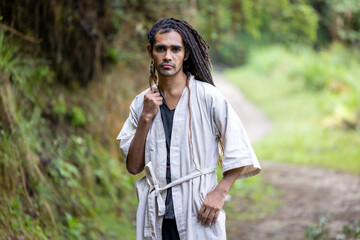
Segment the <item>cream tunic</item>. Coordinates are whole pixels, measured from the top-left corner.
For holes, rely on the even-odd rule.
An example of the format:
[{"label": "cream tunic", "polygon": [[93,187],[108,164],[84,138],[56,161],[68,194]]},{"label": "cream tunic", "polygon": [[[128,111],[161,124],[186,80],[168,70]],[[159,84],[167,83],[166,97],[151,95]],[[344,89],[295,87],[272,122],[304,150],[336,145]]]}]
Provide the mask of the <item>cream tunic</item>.
[{"label": "cream tunic", "polygon": [[[222,137],[224,146],[223,173],[234,168],[245,167],[238,179],[256,175],[260,172],[261,168],[242,125],[236,113],[222,94],[213,85],[196,80],[192,75],[189,79],[190,95],[192,141],[194,160],[192,156],[190,137],[188,101],[189,93],[186,86],[176,107],[174,115],[170,149],[171,179],[171,186],[166,186],[166,159],[167,155],[165,134],[160,112],[158,111],[151,123],[146,141],[145,150],[146,177],[137,183],[137,190],[139,202],[137,214],[137,239],[162,239],[162,222],[165,212],[164,207],[167,187],[172,187],[173,201],[176,221],[180,239],[184,240],[203,239],[226,239],[225,224],[225,212],[221,211],[215,225],[207,228],[197,222],[197,214],[208,192],[212,191],[217,185],[216,167],[218,162],[218,138]],[[120,148],[126,158],[132,140],[135,134],[138,121],[143,109],[143,98],[148,89],[135,97],[130,107],[130,114],[117,138],[120,142]],[[200,171],[195,170],[195,164]]]}]

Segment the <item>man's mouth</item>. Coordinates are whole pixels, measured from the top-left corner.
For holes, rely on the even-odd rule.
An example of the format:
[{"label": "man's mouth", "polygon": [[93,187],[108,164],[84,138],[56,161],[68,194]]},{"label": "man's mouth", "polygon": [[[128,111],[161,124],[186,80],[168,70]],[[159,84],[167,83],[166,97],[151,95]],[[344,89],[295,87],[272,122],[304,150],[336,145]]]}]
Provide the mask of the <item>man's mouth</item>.
[{"label": "man's mouth", "polygon": [[170,69],[174,67],[173,64],[165,63],[164,63],[159,66],[165,69]]}]

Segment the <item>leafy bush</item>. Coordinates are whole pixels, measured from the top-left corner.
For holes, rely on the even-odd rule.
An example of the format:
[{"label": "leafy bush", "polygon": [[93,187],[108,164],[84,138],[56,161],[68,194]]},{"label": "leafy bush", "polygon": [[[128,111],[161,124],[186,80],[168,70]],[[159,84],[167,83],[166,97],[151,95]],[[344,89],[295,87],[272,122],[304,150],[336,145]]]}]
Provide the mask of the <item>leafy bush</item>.
[{"label": "leafy bush", "polygon": [[[59,85],[52,79],[54,75],[45,61],[24,57],[18,44],[0,31],[0,167],[0,185],[3,186],[0,198],[0,236],[5,238],[24,239],[118,239],[118,236],[128,236],[134,234],[131,220],[135,210],[135,192],[126,193],[134,183],[134,179],[123,173],[125,168],[106,151],[86,128],[87,120],[80,101],[63,97],[60,95],[71,96],[66,89]],[[72,111],[67,112],[67,104]],[[71,116],[71,121],[67,120],[67,115]],[[83,98],[80,93],[75,97]],[[55,103],[53,99],[59,99]]]},{"label": "leafy bush", "polygon": [[356,221],[354,222],[343,226],[343,230],[342,234],[339,234],[337,238],[339,240],[345,239],[356,240],[360,239],[360,221]]},{"label": "leafy bush", "polygon": [[[313,224],[307,227],[305,235],[307,239],[312,240],[323,240],[334,239],[329,237],[329,229],[327,229],[326,225],[331,222],[330,214],[329,213],[326,217],[322,216],[317,224]],[[336,235],[336,240],[356,240],[360,239],[360,221],[355,221],[355,222],[343,225],[341,233],[336,233],[333,235]]]},{"label": "leafy bush", "polygon": [[65,115],[67,111],[65,99],[64,101],[64,97],[60,96],[57,100],[54,106],[54,109],[53,110],[54,114],[59,115],[57,116]]},{"label": "leafy bush", "polygon": [[71,124],[74,126],[84,126],[86,123],[86,119],[85,114],[81,107],[73,107],[71,113]]},{"label": "leafy bush", "polygon": [[329,230],[325,228],[325,224],[327,223],[328,219],[325,217],[321,217],[318,224],[310,225],[312,226],[307,227],[306,232],[306,238],[310,240],[326,240],[329,234]]}]

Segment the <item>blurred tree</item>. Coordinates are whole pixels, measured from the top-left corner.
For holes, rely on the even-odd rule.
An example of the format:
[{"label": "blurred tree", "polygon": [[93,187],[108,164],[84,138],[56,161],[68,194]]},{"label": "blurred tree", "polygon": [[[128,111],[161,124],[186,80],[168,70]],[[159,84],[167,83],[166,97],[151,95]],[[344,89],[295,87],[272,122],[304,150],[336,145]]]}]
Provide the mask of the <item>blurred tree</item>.
[{"label": "blurred tree", "polygon": [[68,82],[74,79],[84,85],[91,79],[102,72],[102,64],[104,49],[109,39],[108,38],[115,30],[113,26],[109,23],[111,16],[107,0],[97,1],[80,0],[74,1],[54,1],[38,0],[34,1],[28,0],[15,0],[13,1],[1,1],[0,6],[0,14],[3,18],[3,25],[8,26],[24,34],[41,40],[40,44],[27,46],[28,52],[34,55],[41,55],[51,59],[57,73],[58,79],[64,82]]},{"label": "blurred tree", "polygon": [[311,4],[317,12],[320,20],[318,35],[319,40],[317,44],[322,45],[327,44],[336,41],[340,41],[347,44],[355,46],[359,46],[360,42],[360,1],[356,0],[312,0]]},{"label": "blurred tree", "polygon": [[248,50],[253,46],[265,43],[283,43],[287,44],[294,43],[313,44],[317,37],[316,33],[318,24],[318,17],[315,10],[309,2],[305,0],[294,1],[288,0],[222,0],[215,3],[203,0],[199,0],[199,26],[202,32],[206,33],[208,40],[212,41],[210,45],[216,45],[218,48],[212,51],[215,60],[236,65],[243,63],[245,61]]},{"label": "blurred tree", "polygon": [[[91,79],[101,77],[104,66],[117,60],[118,56],[122,61],[126,58],[131,58],[131,51],[146,43],[146,33],[149,27],[159,18],[172,16],[176,17],[185,16],[190,16],[190,14],[184,13],[187,8],[188,1],[184,2],[177,0],[152,2],[141,0],[103,0],[99,1],[81,0],[51,1],[43,0],[15,0],[13,1],[0,1],[0,27],[20,37],[29,43],[23,46],[28,48],[28,52],[35,56],[41,55],[51,60],[57,75],[57,80],[67,84],[71,82],[85,86]],[[120,51],[119,56],[112,49],[112,44],[115,40],[117,47]],[[193,4],[197,2],[192,0]]]}]

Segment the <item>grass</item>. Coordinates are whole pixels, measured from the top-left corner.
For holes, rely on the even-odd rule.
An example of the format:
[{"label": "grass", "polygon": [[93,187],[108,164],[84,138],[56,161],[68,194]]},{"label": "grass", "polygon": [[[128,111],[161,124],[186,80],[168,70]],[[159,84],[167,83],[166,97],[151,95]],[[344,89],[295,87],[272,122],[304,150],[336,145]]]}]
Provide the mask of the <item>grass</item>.
[{"label": "grass", "polygon": [[360,174],[360,126],[359,122],[360,104],[359,82],[355,77],[359,76],[360,62],[356,59],[349,57],[351,51],[338,46],[320,53],[316,53],[308,49],[301,51],[291,51],[277,46],[264,49],[259,49],[253,52],[250,62],[243,67],[226,71],[227,79],[240,88],[248,98],[254,102],[270,117],[274,124],[274,129],[266,138],[254,145],[255,150],[259,158],[335,169]]},{"label": "grass", "polygon": [[[103,111],[104,88],[115,89],[107,85],[102,88],[96,87],[96,95],[89,95],[90,89],[79,90],[67,88],[57,82],[52,71],[46,61],[25,56],[19,44],[0,31],[0,188],[0,239],[116,239],[123,238],[132,239],[135,234],[134,218],[137,204],[134,186],[135,179],[126,172],[124,163],[117,154],[112,155],[107,147],[110,141],[118,146],[115,140],[116,134],[108,134],[110,128],[116,128],[116,124],[103,124],[109,120]],[[128,107],[124,104],[113,111],[118,114],[116,119],[120,122],[125,120],[121,113]],[[109,98],[113,95],[107,94],[106,100],[114,103],[126,103],[127,97]]]}]

